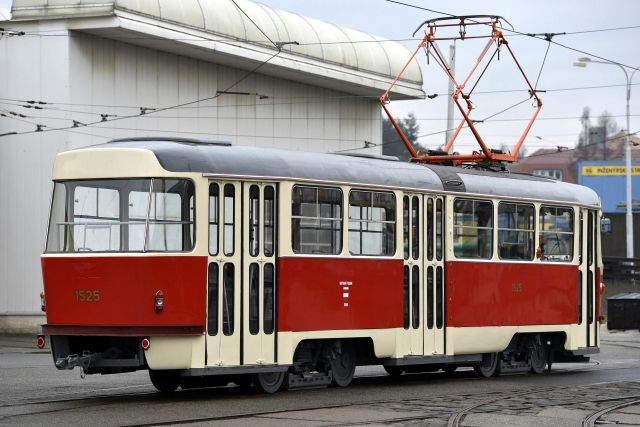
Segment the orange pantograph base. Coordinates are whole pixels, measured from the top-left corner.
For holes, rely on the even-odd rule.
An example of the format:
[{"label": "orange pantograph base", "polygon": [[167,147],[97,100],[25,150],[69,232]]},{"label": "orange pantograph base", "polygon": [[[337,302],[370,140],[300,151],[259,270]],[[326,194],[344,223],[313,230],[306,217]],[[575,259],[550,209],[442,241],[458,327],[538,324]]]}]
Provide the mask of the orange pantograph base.
[{"label": "orange pantograph base", "polygon": [[[435,163],[450,163],[457,164],[473,162],[512,162],[517,161],[517,155],[542,106],[542,102],[523,70],[499,27],[500,21],[505,19],[498,16],[482,15],[473,15],[432,19],[421,24],[416,32],[426,24],[428,27],[425,36],[385,93],[380,98],[380,104],[410,153],[414,162]],[[386,106],[390,101],[388,97],[390,92],[404,73],[409,64],[413,61],[420,50],[424,50],[427,58],[431,57],[443,70],[455,88],[452,98],[463,117],[442,151],[448,154],[465,123],[475,138],[481,150],[468,154],[420,155],[414,148],[393,117]],[[510,154],[496,152],[487,147],[470,116],[473,109],[471,95],[491,63],[499,54],[501,46],[505,46],[527,84],[530,95],[534,100],[535,111]],[[465,40],[487,38],[488,42],[465,79],[460,84],[454,77],[450,68],[436,44],[437,40]],[[485,26],[491,29],[490,35],[466,36],[466,26]],[[445,27],[460,27],[459,35],[440,38],[436,36],[436,29]],[[471,79],[479,69],[481,70],[468,92],[464,92]],[[482,63],[493,47],[493,51],[485,65],[481,68]]]}]

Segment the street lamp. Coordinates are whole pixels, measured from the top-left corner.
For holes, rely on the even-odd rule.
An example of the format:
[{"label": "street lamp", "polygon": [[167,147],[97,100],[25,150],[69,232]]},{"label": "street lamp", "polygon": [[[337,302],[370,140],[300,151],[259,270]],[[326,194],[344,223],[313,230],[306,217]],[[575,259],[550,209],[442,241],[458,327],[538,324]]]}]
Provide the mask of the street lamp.
[{"label": "street lamp", "polygon": [[627,258],[633,258],[634,254],[633,239],[633,225],[632,202],[632,177],[631,154],[630,127],[630,109],[629,105],[631,92],[631,82],[636,71],[639,69],[635,68],[629,76],[627,69],[622,65],[614,62],[600,61],[593,60],[588,57],[580,57],[573,65],[579,67],[586,67],[588,63],[593,63],[618,66],[624,72],[626,80],[626,148],[625,152],[626,166],[626,252]]}]

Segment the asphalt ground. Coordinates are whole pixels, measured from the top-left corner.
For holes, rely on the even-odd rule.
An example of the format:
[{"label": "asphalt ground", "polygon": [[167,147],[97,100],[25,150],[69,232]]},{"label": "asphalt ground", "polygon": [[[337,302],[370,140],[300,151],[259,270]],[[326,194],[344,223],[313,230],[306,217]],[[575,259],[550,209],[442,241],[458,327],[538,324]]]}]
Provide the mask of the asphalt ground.
[{"label": "asphalt ground", "polygon": [[460,370],[450,376],[441,372],[391,377],[379,366],[358,368],[354,382],[347,389],[324,388],[283,392],[272,395],[263,395],[235,386],[188,390],[166,395],[156,392],[144,371],[114,375],[94,375],[81,379],[79,371],[57,371],[48,351],[35,349],[35,336],[0,335],[0,425],[178,425],[182,424],[227,426],[246,425],[271,426],[309,425],[326,426],[346,425],[497,426],[581,426],[599,413],[596,425],[640,425],[640,331],[608,332],[604,326],[601,330],[602,351],[587,364],[555,364],[551,372],[540,375],[513,375],[487,379],[477,378],[471,370]]}]

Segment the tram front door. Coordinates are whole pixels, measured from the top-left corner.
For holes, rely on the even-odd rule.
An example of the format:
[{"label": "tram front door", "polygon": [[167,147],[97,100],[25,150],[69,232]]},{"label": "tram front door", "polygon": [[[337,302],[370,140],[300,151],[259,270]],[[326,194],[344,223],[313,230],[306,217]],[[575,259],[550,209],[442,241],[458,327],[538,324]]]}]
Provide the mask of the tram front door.
[{"label": "tram front door", "polygon": [[211,181],[209,185],[209,252],[207,309],[206,366],[255,365],[276,363],[276,261],[276,185],[256,182]]},{"label": "tram front door", "polygon": [[241,363],[240,344],[240,296],[241,270],[241,205],[242,183],[232,181],[211,181],[209,185],[208,254],[207,301],[206,366],[222,366],[237,365]]}]

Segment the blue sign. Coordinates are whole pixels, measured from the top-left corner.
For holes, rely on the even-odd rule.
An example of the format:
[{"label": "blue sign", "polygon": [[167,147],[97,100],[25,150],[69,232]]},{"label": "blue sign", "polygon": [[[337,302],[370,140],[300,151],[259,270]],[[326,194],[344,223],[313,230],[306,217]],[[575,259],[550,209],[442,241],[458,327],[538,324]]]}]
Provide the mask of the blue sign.
[{"label": "blue sign", "polygon": [[[605,213],[626,213],[626,167],[624,161],[583,161],[578,163],[578,184],[591,188],[599,195],[602,205],[602,211]],[[632,166],[632,188],[633,212],[640,212],[640,164],[635,162]]]}]

